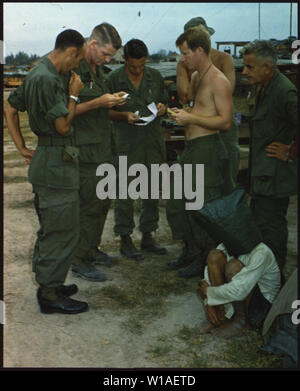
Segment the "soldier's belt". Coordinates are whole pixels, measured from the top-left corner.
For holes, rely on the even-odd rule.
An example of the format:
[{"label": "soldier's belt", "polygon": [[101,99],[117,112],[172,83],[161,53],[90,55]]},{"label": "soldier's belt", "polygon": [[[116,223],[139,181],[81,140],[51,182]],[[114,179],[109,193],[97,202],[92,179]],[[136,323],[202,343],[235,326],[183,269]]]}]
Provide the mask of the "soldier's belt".
[{"label": "soldier's belt", "polygon": [[75,145],[75,141],[73,137],[63,137],[45,136],[39,136],[38,139],[38,146],[71,146]]}]

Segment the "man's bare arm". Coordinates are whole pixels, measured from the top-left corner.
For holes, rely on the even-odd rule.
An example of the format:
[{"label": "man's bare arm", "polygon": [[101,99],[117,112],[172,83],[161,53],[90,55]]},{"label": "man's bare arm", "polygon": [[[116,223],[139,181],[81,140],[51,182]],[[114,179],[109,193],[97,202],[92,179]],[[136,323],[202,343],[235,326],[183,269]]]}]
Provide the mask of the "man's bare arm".
[{"label": "man's bare arm", "polygon": [[177,73],[176,80],[178,97],[181,104],[185,104],[188,103],[189,99],[189,95],[190,79],[188,72],[188,71],[184,65],[181,61],[179,61],[177,67]]},{"label": "man's bare arm", "polygon": [[20,128],[20,124],[18,110],[9,104],[8,104],[4,111],[4,113],[6,120],[8,128],[8,131],[18,150],[23,157],[29,161],[30,161],[34,153],[34,150],[31,150],[26,147],[25,141],[21,132]]},{"label": "man's bare arm", "polygon": [[76,104],[74,100],[70,98],[67,106],[69,113],[68,115],[64,117],[60,117],[55,120],[54,123],[56,131],[63,136],[67,135],[71,127],[72,122],[75,116]]},{"label": "man's bare arm", "polygon": [[229,81],[231,85],[231,89],[232,93],[234,92],[236,80],[234,64],[232,57],[230,55],[226,55],[224,58],[223,66],[222,67],[222,71]]},{"label": "man's bare arm", "polygon": [[83,103],[79,103],[76,107],[76,115],[80,115],[92,110],[100,108],[112,108],[112,107],[124,104],[126,100],[123,96],[126,92],[118,92],[113,94],[107,93],[89,101]]}]

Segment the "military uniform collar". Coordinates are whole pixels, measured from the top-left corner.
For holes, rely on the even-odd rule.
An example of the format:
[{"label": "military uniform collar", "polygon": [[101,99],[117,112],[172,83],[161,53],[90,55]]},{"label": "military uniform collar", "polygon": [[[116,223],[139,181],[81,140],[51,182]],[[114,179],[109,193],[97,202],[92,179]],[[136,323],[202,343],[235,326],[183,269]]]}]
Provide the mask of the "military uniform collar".
[{"label": "military uniform collar", "polygon": [[46,66],[49,71],[57,76],[60,76],[60,74],[57,70],[55,66],[52,62],[48,57],[46,57],[42,59],[41,62],[42,63]]},{"label": "military uniform collar", "polygon": [[87,62],[86,58],[84,58],[80,61],[79,65],[83,72],[86,73],[91,73],[96,76],[97,76],[98,67],[96,67],[96,72],[94,72],[92,68],[88,62]]},{"label": "military uniform collar", "polygon": [[[143,74],[143,76],[141,81],[141,85],[142,84],[144,80],[149,81],[151,81],[151,74],[148,67],[146,65]],[[121,75],[123,80],[125,81],[125,80],[129,82],[131,84],[130,80],[126,72],[126,66],[125,64],[122,68],[122,73]]]}]

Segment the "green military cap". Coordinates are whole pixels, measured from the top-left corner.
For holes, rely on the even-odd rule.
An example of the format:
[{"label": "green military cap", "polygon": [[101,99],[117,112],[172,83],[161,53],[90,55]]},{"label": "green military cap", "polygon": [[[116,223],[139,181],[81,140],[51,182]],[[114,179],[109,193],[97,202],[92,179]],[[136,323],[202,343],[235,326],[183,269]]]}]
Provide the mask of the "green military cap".
[{"label": "green military cap", "polygon": [[188,21],[184,26],[184,31],[185,31],[191,28],[196,27],[200,25],[204,26],[206,30],[207,30],[210,35],[213,35],[215,31],[212,27],[208,27],[205,20],[201,17],[195,17]]}]

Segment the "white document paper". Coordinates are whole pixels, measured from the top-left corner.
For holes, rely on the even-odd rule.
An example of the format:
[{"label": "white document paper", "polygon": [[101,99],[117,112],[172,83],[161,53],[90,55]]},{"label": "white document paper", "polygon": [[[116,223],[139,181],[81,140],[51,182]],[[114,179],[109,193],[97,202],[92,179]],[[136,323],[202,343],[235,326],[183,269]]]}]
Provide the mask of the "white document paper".
[{"label": "white document paper", "polygon": [[[158,112],[156,105],[153,101],[152,103],[147,106],[147,108],[153,113],[150,116],[146,117],[140,117],[141,120],[145,121],[145,123],[135,123],[135,125],[140,126],[144,126],[148,124],[154,120],[157,116],[157,112]],[[139,111],[138,111],[134,113],[138,115],[139,113]]]}]

